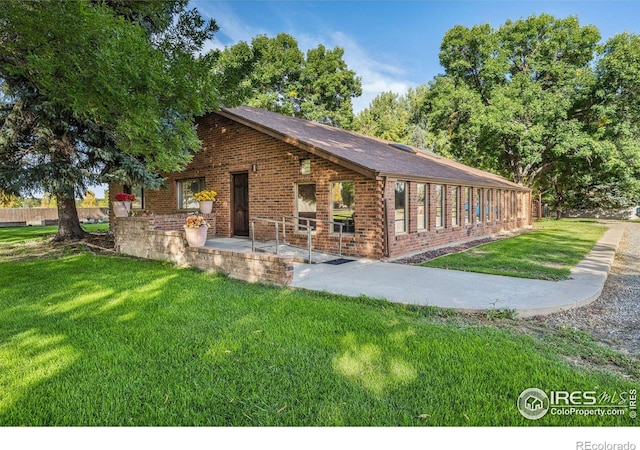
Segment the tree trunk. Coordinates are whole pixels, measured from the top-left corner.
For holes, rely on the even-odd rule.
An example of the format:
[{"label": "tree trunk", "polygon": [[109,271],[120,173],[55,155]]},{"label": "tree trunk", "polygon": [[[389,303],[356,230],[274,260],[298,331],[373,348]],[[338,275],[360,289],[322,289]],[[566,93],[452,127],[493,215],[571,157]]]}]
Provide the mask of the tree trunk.
[{"label": "tree trunk", "polygon": [[54,239],[55,241],[72,240],[76,240],[83,239],[87,234],[81,227],[76,207],[75,200],[72,195],[63,197],[61,196],[57,196],[57,205],[59,222],[58,231]]}]

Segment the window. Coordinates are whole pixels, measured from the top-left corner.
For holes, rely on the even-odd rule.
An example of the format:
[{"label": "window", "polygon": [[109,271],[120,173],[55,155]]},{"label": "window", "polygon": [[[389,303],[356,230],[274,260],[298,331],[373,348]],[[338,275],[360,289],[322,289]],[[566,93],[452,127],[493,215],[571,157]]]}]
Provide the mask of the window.
[{"label": "window", "polygon": [[316,227],[316,222],[311,220],[304,220],[307,219],[316,219],[316,184],[297,184],[297,193],[296,210],[298,218],[299,230],[306,231],[306,225],[310,226],[313,231]]},{"label": "window", "polygon": [[407,189],[407,182],[395,182],[395,233],[398,234],[407,232],[407,216],[406,212],[407,208],[407,197],[406,193]]},{"label": "window", "polygon": [[304,175],[307,175],[311,173],[311,160],[309,159],[301,159],[300,162],[300,173]]},{"label": "window", "polygon": [[471,200],[471,196],[472,192],[471,188],[467,187],[465,187],[465,201],[464,205],[465,209],[465,225],[469,225],[470,224],[472,219]]},{"label": "window", "polygon": [[476,199],[475,203],[476,217],[476,222],[478,223],[482,223],[482,218],[483,196],[483,189],[481,188],[477,188],[476,191]]},{"label": "window", "polygon": [[460,195],[460,187],[456,186],[452,188],[452,202],[451,206],[452,226],[459,226],[459,217]]},{"label": "window", "polygon": [[444,219],[443,215],[444,207],[444,193],[442,185],[435,185],[436,205],[436,228],[444,228]]},{"label": "window", "polygon": [[500,217],[501,199],[501,191],[497,190],[496,189],[495,208],[495,214],[494,216],[496,221],[499,221],[501,216]]},{"label": "window", "polygon": [[508,198],[509,192],[504,190],[503,195],[503,201],[502,208],[503,220],[506,221],[508,217]]},{"label": "window", "polygon": [[133,209],[144,209],[144,188],[140,187],[133,187],[125,185],[123,189],[124,192],[130,194],[135,194],[136,200],[132,202],[131,207]]},{"label": "window", "polygon": [[418,231],[427,230],[428,228],[428,216],[429,188],[427,184],[417,184],[417,227]]},{"label": "window", "polygon": [[136,200],[132,202],[132,209],[144,209],[144,188],[140,187],[133,187],[130,192],[136,196]]},{"label": "window", "polygon": [[[332,183],[331,193],[332,197],[332,221],[343,224],[342,231],[345,233],[355,233],[355,183],[352,181],[341,181]],[[340,232],[340,226],[334,223],[333,232]]]},{"label": "window", "polygon": [[489,223],[492,219],[492,190],[488,189],[486,192],[485,214],[485,221]]},{"label": "window", "polygon": [[177,209],[198,209],[198,202],[193,197],[194,194],[205,189],[205,182],[204,178],[199,178],[195,179],[177,180]]}]

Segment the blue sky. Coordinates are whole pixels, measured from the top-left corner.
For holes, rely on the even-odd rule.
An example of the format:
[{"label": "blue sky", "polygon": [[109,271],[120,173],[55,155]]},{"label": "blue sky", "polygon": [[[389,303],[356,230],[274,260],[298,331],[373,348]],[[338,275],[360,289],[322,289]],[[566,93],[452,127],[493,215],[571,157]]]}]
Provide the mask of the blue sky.
[{"label": "blue sky", "polygon": [[407,89],[427,82],[443,71],[438,60],[439,47],[445,32],[457,24],[469,26],[486,22],[497,28],[508,19],[514,20],[536,14],[548,13],[560,18],[577,15],[582,25],[590,24],[598,27],[604,40],[618,33],[626,31],[640,34],[640,2],[636,1],[239,1],[196,0],[191,2],[204,15],[215,19],[220,28],[209,48],[223,48],[241,41],[249,41],[258,34],[275,35],[283,31],[295,37],[303,51],[321,44],[331,48],[338,46],[345,50],[344,60],[362,79],[363,95],[354,101],[354,108],[356,112],[366,107],[375,96],[386,91],[402,93]]},{"label": "blue sky", "polygon": [[[241,41],[249,41],[258,34],[273,36],[285,31],[295,37],[303,51],[321,44],[331,48],[338,46],[345,50],[344,60],[362,79],[363,95],[353,101],[355,113],[366,107],[375,96],[386,91],[404,93],[408,88],[424,84],[443,71],[438,60],[439,47],[445,32],[457,24],[467,26],[488,23],[497,28],[508,19],[514,20],[547,12],[559,18],[577,14],[582,25],[591,24],[598,27],[603,40],[625,31],[640,34],[640,1],[365,1],[250,1],[242,0],[228,1],[194,0],[189,5],[197,8],[206,17],[214,18],[221,29],[207,47],[221,49]],[[99,198],[103,196],[104,185],[93,189]]]}]

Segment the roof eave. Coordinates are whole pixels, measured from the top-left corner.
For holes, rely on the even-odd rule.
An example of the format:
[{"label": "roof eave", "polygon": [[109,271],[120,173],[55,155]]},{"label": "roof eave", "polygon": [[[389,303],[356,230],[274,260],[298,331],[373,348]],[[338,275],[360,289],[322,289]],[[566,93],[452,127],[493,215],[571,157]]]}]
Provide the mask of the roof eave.
[{"label": "roof eave", "polygon": [[464,180],[448,178],[429,177],[425,177],[387,172],[378,172],[378,176],[407,181],[422,181],[422,182],[439,184],[468,186],[488,188],[495,188],[516,190],[525,191],[532,191],[532,189],[514,183],[507,180],[503,182],[495,182]]}]

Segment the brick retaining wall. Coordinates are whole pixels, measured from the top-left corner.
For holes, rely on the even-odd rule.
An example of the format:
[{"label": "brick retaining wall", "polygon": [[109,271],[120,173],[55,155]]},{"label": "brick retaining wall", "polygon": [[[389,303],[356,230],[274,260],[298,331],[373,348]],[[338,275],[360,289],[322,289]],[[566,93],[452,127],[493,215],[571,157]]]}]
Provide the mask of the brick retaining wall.
[{"label": "brick retaining wall", "polygon": [[[149,230],[166,231],[177,231],[182,232],[184,224],[186,223],[186,219],[189,213],[178,213],[174,214],[165,214],[149,216],[145,217],[145,216],[139,217],[147,220],[149,225]],[[214,237],[216,233],[216,214],[201,214],[209,225],[209,228],[207,234],[208,237]]]},{"label": "brick retaining wall", "polygon": [[164,223],[159,218],[163,216],[151,217],[138,217],[116,218],[113,223],[115,238],[116,252],[123,254],[148,259],[170,261],[182,267],[195,267],[205,271],[223,272],[233,278],[251,282],[263,282],[280,285],[289,285],[293,278],[293,258],[256,253],[242,253],[210,248],[190,248],[186,243],[183,231],[158,229],[170,226],[171,219]]}]

